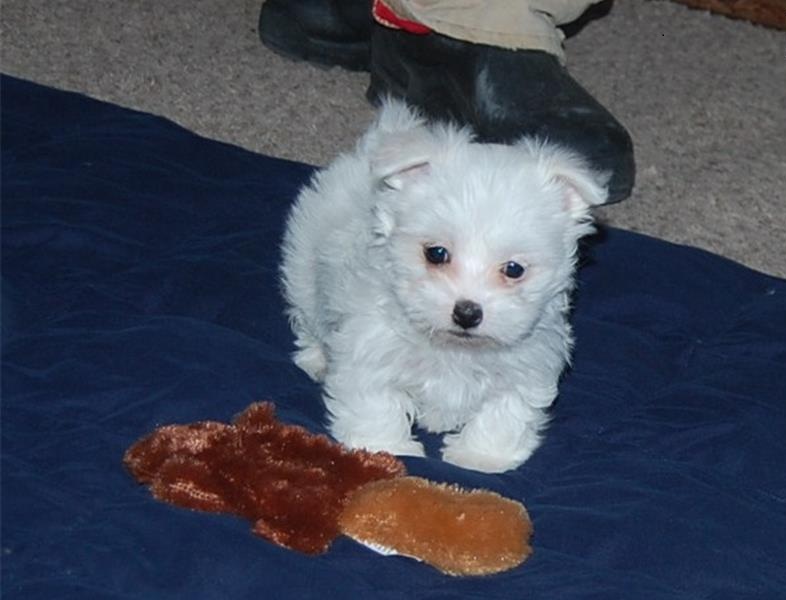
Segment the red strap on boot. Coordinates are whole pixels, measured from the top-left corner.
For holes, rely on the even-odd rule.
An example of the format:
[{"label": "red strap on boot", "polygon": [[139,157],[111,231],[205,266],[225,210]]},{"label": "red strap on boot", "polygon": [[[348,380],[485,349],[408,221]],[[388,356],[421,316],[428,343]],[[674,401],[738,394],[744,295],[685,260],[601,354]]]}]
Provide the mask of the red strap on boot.
[{"label": "red strap on boot", "polygon": [[400,29],[409,33],[420,35],[431,33],[431,29],[417,22],[401,18],[393,12],[394,11],[381,0],[373,0],[372,12],[375,20],[382,25],[395,29]]}]

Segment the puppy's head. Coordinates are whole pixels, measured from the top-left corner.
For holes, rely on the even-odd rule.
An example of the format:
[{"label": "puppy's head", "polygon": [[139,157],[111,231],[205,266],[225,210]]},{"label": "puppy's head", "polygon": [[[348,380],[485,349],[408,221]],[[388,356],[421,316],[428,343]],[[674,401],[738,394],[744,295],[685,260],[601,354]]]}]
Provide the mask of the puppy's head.
[{"label": "puppy's head", "polygon": [[401,104],[389,102],[384,106],[379,121],[366,140],[375,187],[374,222],[377,242],[385,248],[386,264],[381,265],[395,299],[412,325],[419,331],[443,342],[512,345],[529,335],[549,306],[564,310],[565,293],[572,285],[578,238],[592,231],[590,207],[606,201],[605,177],[591,171],[580,157],[562,148],[527,139],[511,146],[474,143],[470,131],[446,125],[426,125]]}]

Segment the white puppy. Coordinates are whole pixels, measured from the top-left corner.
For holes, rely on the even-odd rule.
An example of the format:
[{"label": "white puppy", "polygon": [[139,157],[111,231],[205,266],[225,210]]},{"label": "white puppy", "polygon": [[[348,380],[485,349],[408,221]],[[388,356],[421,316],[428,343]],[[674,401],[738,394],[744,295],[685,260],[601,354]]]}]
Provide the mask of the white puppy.
[{"label": "white puppy", "polygon": [[353,150],[319,173],[300,194],[290,216],[283,246],[282,283],[298,349],[293,360],[312,378],[323,383],[332,434],[347,446],[423,456],[423,445],[412,437],[413,421],[432,432],[445,432],[443,460],[488,473],[516,468],[535,451],[573,342],[568,317],[578,238],[592,231],[589,208],[606,200],[605,178],[590,171],[580,158],[561,148],[527,139],[511,146],[475,143],[469,130],[426,123],[403,104],[387,101],[376,122]]}]

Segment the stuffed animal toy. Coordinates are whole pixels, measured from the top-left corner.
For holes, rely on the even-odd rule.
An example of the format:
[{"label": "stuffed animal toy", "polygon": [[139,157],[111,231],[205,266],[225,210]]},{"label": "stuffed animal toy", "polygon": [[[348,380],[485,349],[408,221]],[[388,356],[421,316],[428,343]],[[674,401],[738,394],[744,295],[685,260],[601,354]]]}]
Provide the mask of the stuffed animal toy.
[{"label": "stuffed animal toy", "polygon": [[391,454],[348,449],[322,435],[314,435],[302,427],[279,423],[272,402],[251,405],[230,424],[209,421],[162,427],[135,443],[125,454],[124,463],[138,481],[148,486],[156,499],[190,509],[236,514],[252,520],[254,532],[279,545],[309,554],[323,553],[341,533],[384,554],[399,554],[422,560],[451,575],[479,575],[499,572],[520,565],[531,553],[532,526],[524,506],[489,491],[470,491],[406,475],[404,464]]}]

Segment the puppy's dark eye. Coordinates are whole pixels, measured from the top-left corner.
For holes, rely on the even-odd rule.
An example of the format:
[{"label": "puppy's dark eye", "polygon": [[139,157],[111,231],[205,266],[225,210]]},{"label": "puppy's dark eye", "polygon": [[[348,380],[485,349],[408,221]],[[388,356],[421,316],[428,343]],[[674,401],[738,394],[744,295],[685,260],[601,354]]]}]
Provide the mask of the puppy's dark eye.
[{"label": "puppy's dark eye", "polygon": [[450,258],[450,254],[446,248],[441,246],[430,246],[428,247],[424,247],[424,255],[427,261],[433,264],[443,264],[449,262]]},{"label": "puppy's dark eye", "polygon": [[514,261],[510,261],[503,265],[502,271],[505,276],[511,279],[520,279],[524,274],[527,268]]}]

